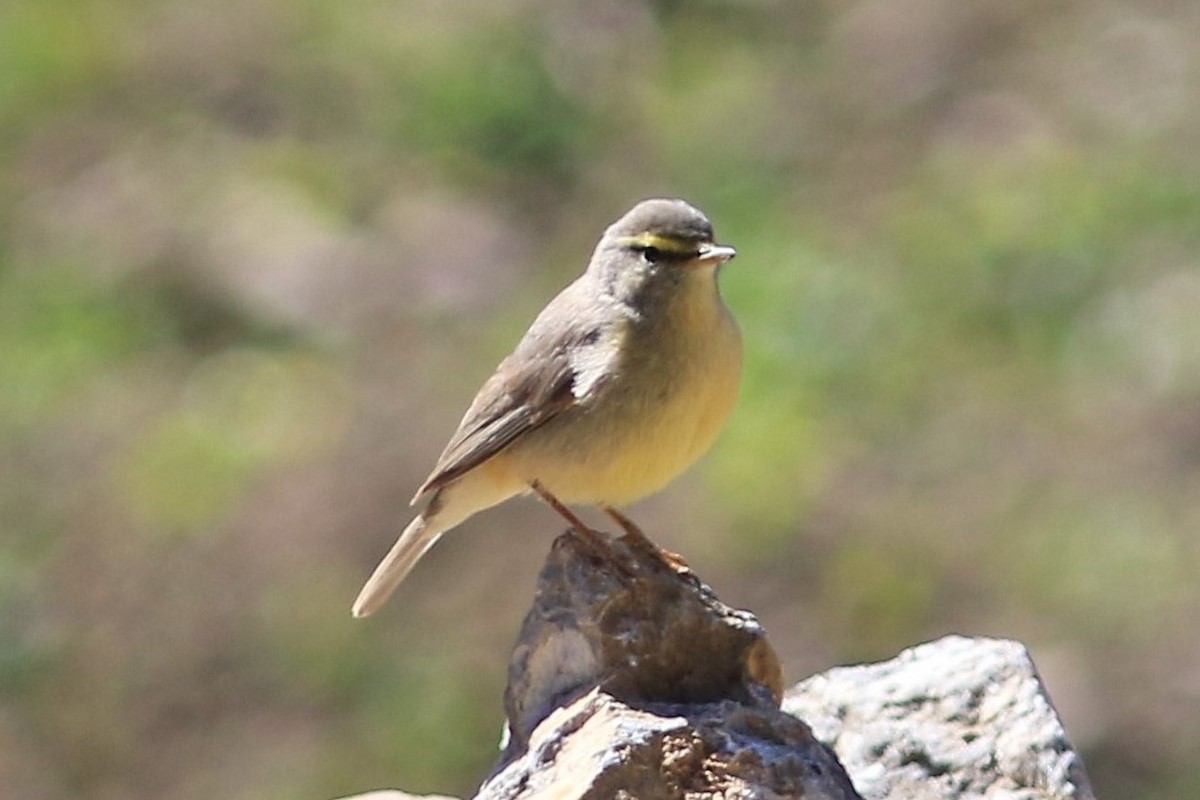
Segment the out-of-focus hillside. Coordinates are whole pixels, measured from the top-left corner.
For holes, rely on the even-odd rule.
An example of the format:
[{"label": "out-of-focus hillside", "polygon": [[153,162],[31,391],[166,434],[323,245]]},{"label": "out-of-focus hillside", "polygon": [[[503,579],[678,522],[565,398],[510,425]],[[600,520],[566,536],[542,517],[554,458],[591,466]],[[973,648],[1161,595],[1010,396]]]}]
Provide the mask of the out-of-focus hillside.
[{"label": "out-of-focus hillside", "polygon": [[407,504],[475,390],[544,302],[582,268],[601,229],[642,196],[680,195],[704,209],[739,255],[722,279],[747,341],[747,377],[734,421],[701,467],[631,513],[734,603],[758,612],[795,678],[955,631],[1027,642],[1105,800],[1200,795],[1200,247],[1200,5],[1183,0],[1056,3],[871,0],[867,2],[366,2],[41,0],[0,6],[0,776],[14,799],[324,798],[384,785],[463,794],[480,779],[496,753],[505,662],[542,557],[562,522],[532,501],[513,502],[477,517],[435,549],[379,617],[352,622],[348,603],[410,513]]}]

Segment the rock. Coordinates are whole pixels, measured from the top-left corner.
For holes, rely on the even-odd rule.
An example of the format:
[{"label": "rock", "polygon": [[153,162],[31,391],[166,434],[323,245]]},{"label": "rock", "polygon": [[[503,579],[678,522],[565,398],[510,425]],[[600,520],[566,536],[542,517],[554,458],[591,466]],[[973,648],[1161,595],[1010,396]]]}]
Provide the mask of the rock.
[{"label": "rock", "polygon": [[1095,800],[1078,757],[1072,749],[1024,648],[1015,642],[950,637],[911,649],[882,664],[834,669],[803,681],[782,698],[781,669],[760,625],[751,614],[723,605],[680,560],[632,533],[614,541],[570,532],[557,539],[540,575],[535,601],[523,624],[511,661],[505,699],[509,739],[500,759],[474,799],[637,800],[766,799],[841,800]]},{"label": "rock", "polygon": [[783,677],[777,659],[755,617],[724,605],[679,559],[632,532],[614,541],[570,531],[557,539],[539,577],[535,601],[524,622],[510,664],[505,701],[510,737],[502,757],[475,800],[506,800],[541,797],[605,800],[609,798],[804,798],[808,800],[857,800],[848,778],[830,750],[816,740],[805,724],[779,710]]},{"label": "rock", "polygon": [[772,706],[747,705],[731,700],[698,704],[649,704],[636,708],[621,702],[596,688],[566,707],[552,712],[533,733],[527,747],[483,785],[474,800],[511,800],[547,797],[576,800],[651,800],[750,799],[859,800],[848,778],[829,750],[815,740],[806,724]]},{"label": "rock", "polygon": [[556,540],[539,577],[535,601],[524,622],[511,659],[505,705],[511,736],[510,749],[524,747],[536,725],[554,710],[596,687],[625,703],[708,703],[723,700],[778,706],[783,690],[782,669],[757,620],[749,613],[725,606],[678,558],[664,553],[644,538],[630,534],[610,542],[569,531]]},{"label": "rock", "polygon": [[878,664],[833,669],[805,680],[788,692],[782,708],[808,722],[819,739],[833,747],[865,800],[900,797],[927,800],[1095,800],[1081,761],[1071,746],[1025,648],[1018,642],[951,636],[904,651],[895,659]]},{"label": "rock", "polygon": [[439,795],[416,795],[394,790],[380,790],[341,798],[341,800],[457,800],[457,798]]}]

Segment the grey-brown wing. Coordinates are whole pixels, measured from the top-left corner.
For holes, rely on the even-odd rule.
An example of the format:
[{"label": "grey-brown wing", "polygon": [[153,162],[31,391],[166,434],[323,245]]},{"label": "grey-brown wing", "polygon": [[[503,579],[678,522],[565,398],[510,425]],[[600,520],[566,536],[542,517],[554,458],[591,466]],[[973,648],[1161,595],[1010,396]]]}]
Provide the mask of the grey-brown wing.
[{"label": "grey-brown wing", "polygon": [[418,491],[414,500],[451,482],[503,450],[517,438],[541,425],[575,402],[572,391],[573,373],[567,360],[552,364],[542,362],[540,374],[531,373],[526,364],[525,375],[511,376],[504,372],[514,367],[511,355],[484,386],[440,457],[433,471]]},{"label": "grey-brown wing", "polygon": [[594,390],[598,382],[594,375],[596,359],[580,358],[586,349],[603,345],[604,325],[595,315],[595,307],[582,306],[582,314],[569,313],[579,306],[572,302],[575,296],[569,290],[556,299],[558,314],[543,312],[511,356],[505,359],[480,390],[429,476],[414,497],[414,502],[427,493],[443,487],[503,450],[518,438],[537,428],[580,401],[581,389]]}]

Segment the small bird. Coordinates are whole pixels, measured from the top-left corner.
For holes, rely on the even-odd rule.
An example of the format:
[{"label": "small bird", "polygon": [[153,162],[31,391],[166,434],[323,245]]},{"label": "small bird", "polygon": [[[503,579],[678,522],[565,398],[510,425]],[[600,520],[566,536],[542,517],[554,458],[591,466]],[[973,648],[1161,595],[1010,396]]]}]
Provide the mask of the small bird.
[{"label": "small bird", "polygon": [[736,251],[715,243],[712,225],[703,213],[680,199],[650,199],[639,203],[605,230],[584,273],[545,306],[514,350],[482,386],[428,478],[417,491],[412,504],[427,501],[424,509],[406,528],[363,587],[351,609],[356,618],[374,613],[440,536],[479,511],[517,495],[535,492],[582,533],[592,533],[565,504],[598,506],[630,533],[638,530],[617,508],[664,488],[712,445],[734,406],[741,378],[742,350],[740,330],[718,292],[717,271]]}]

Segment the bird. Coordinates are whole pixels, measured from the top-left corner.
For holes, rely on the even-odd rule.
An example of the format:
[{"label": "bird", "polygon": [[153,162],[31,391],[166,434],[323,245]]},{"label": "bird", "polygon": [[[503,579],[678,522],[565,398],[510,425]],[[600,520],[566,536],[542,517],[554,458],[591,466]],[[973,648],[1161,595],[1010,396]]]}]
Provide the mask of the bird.
[{"label": "bird", "polygon": [[353,617],[365,617],[378,610],[424,554],[448,531],[476,513],[518,495],[534,493],[583,533],[591,533],[568,505],[597,506],[629,532],[641,532],[618,508],[661,490],[707,451],[723,428],[736,402],[742,374],[742,337],[737,323],[721,297],[717,277],[721,267],[736,255],[735,248],[716,243],[709,217],[683,200],[654,198],[641,201],[605,229],[584,272],[551,300],[477,393],[433,469],[414,496],[412,505],[425,504],[375,569],[352,605]]}]

